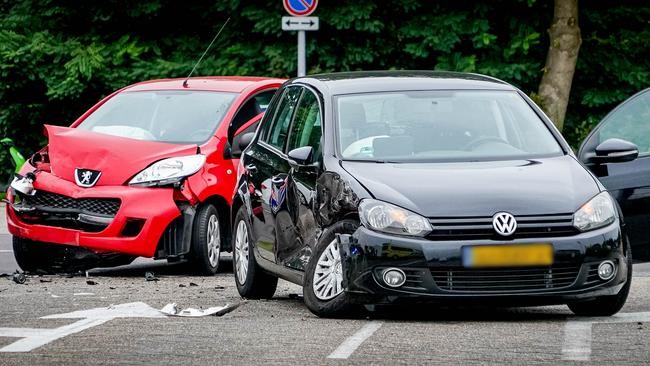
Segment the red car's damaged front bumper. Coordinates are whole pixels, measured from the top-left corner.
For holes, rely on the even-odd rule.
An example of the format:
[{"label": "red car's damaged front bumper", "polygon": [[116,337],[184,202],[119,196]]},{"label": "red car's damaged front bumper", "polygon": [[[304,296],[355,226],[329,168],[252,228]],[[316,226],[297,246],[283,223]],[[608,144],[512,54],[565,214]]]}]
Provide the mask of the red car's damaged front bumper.
[{"label": "red car's damaged front bumper", "polygon": [[[38,194],[48,194],[47,198],[55,197],[67,200],[62,203],[54,203],[50,200],[41,200],[68,216],[60,224],[55,220],[50,221],[38,219],[39,212],[24,212],[25,206],[18,203],[14,196],[8,195],[11,204],[7,204],[7,220],[9,232],[15,236],[31,240],[66,245],[78,246],[97,252],[106,252],[121,253],[136,256],[154,257],[163,232],[182,214],[175,200],[175,190],[171,188],[151,188],[120,186],[98,186],[90,188],[81,188],[74,183],[59,178],[47,172],[39,172],[33,186]],[[68,202],[79,202],[84,199],[85,205],[92,212],[94,203],[103,200],[119,200],[119,207],[114,215],[104,215],[105,224],[94,231],[70,226],[78,212],[65,207]],[[47,217],[57,217],[50,212]]]}]

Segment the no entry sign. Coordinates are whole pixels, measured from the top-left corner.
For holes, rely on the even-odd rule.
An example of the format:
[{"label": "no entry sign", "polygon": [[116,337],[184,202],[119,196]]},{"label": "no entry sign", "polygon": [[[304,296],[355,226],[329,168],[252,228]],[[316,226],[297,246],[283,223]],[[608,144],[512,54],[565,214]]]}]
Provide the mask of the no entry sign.
[{"label": "no entry sign", "polygon": [[290,15],[298,17],[307,16],[311,14],[316,8],[319,0],[283,0],[283,4],[285,9]]}]

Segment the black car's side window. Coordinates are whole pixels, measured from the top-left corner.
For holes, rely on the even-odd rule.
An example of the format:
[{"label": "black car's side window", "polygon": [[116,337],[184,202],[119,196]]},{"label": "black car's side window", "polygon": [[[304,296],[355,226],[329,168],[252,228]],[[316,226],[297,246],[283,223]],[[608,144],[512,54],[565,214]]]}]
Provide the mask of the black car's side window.
[{"label": "black car's side window", "polygon": [[637,145],[640,156],[650,155],[650,115],[650,90],[625,103],[608,117],[602,126],[599,132],[599,143],[611,138],[620,138],[631,142]]},{"label": "black car's side window", "polygon": [[322,135],[321,126],[321,110],[318,98],[312,91],[306,89],[303,93],[298,105],[289,136],[289,140],[287,146],[287,151],[304,146],[311,146],[315,152],[319,151],[321,135]]},{"label": "black car's side window", "polygon": [[285,145],[289,129],[302,89],[301,87],[288,87],[284,94],[273,119],[268,133],[262,135],[264,141],[270,145],[282,150]]}]

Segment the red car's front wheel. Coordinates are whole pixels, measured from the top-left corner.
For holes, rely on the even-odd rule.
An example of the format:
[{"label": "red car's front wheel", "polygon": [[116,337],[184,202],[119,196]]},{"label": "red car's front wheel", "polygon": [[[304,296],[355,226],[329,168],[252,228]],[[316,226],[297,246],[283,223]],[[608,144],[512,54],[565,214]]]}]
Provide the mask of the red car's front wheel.
[{"label": "red car's front wheel", "polygon": [[199,207],[195,216],[193,227],[191,252],[190,261],[193,269],[200,274],[207,275],[212,275],[218,272],[221,249],[222,238],[221,231],[221,226],[217,209],[212,204],[206,204]]}]

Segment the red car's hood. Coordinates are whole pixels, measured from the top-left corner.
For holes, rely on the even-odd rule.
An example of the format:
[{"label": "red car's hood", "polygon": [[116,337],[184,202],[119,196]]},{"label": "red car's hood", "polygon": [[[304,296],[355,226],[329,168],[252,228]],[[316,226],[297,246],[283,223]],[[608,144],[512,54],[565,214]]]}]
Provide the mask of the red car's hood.
[{"label": "red car's hood", "polygon": [[124,184],[137,173],[154,162],[167,157],[190,155],[197,153],[197,145],[193,144],[183,145],[139,140],[121,137],[79,129],[46,125],[49,140],[48,149],[51,170],[52,174],[69,181],[75,182],[75,169],[80,168],[101,171],[101,176],[95,185],[120,185]]}]

